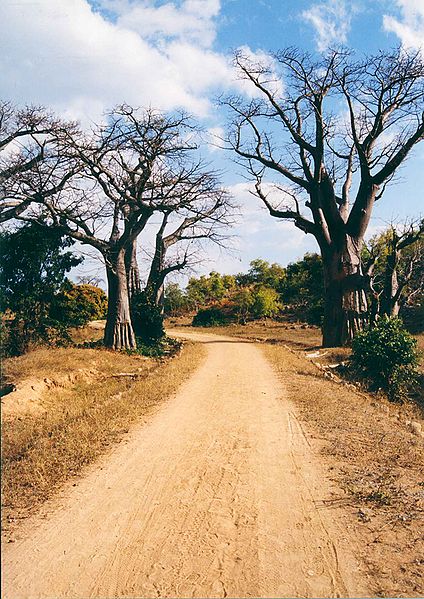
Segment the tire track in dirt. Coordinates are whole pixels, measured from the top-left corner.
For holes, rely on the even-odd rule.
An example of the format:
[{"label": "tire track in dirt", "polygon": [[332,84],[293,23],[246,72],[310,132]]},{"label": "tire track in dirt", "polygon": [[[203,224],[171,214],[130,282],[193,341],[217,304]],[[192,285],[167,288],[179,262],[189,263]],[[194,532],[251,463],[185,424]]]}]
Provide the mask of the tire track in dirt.
[{"label": "tire track in dirt", "polygon": [[259,348],[252,344],[213,335],[184,334],[206,344],[208,351],[205,363],[147,425],[139,427],[115,450],[74,487],[68,487],[60,505],[44,519],[40,516],[27,523],[19,541],[5,548],[3,560],[3,596],[8,598],[25,597],[265,597],[367,596],[366,589],[348,545],[354,541],[343,537],[326,505],[329,493],[323,474],[281,385]]}]

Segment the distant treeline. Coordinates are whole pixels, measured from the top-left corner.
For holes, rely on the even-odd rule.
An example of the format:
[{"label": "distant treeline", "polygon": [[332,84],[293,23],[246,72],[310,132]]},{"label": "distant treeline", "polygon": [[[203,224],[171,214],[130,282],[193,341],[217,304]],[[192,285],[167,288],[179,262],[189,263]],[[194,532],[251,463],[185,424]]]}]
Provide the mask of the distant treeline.
[{"label": "distant treeline", "polygon": [[[193,324],[201,326],[225,324],[269,317],[289,317],[314,325],[321,326],[324,312],[324,289],[325,283],[321,257],[314,253],[307,253],[303,258],[284,267],[258,258],[252,261],[247,272],[234,275],[222,274],[215,271],[197,278],[192,276],[184,290],[175,282],[166,285],[164,304],[165,314],[172,316],[195,313]],[[422,236],[418,236],[415,242],[400,249],[397,242],[401,235],[391,226],[387,231],[373,238],[363,252],[363,257],[369,278],[369,290],[370,320],[382,315],[395,316],[400,315],[413,333],[424,329],[424,244]]]}]

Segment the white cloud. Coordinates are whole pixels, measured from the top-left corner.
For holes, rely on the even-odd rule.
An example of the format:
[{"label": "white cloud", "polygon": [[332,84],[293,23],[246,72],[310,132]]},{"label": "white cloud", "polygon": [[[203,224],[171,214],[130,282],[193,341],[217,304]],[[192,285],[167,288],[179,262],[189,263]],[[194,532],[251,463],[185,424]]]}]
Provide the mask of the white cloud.
[{"label": "white cloud", "polygon": [[206,133],[205,140],[208,145],[209,152],[215,152],[220,150],[218,149],[223,147],[225,143],[225,131],[223,127],[217,126],[216,127],[212,127],[208,129]]},{"label": "white cloud", "polygon": [[315,28],[317,48],[320,52],[324,51],[333,45],[346,44],[351,24],[351,17],[356,10],[352,2],[348,2],[345,0],[326,0],[318,4],[314,3],[310,9],[302,12],[302,17]]},{"label": "white cloud", "polygon": [[384,29],[397,35],[405,47],[424,48],[424,0],[396,0],[396,3],[400,9],[401,13],[401,18],[396,18],[391,15],[384,15],[383,20]]},{"label": "white cloud", "polygon": [[[259,79],[270,92],[277,96],[282,96],[284,89],[283,82],[277,71],[278,69],[275,59],[269,54],[261,50],[252,51],[249,46],[243,45],[238,48],[241,58],[241,62],[247,66],[249,71],[261,73],[264,68],[264,73],[259,75]],[[257,97],[261,97],[262,93],[256,88],[245,74],[237,69],[238,76],[237,87],[240,93],[251,98]]]},{"label": "white cloud", "polygon": [[[239,248],[243,257],[243,264],[247,265],[254,258],[261,257],[272,262],[276,261],[284,265],[301,257],[306,251],[317,251],[316,243],[313,237],[304,233],[294,226],[293,222],[272,217],[259,198],[251,193],[254,189],[254,184],[250,182],[236,183],[229,187],[229,192],[233,195],[236,204],[240,206],[241,213],[234,232],[240,236],[240,244]],[[263,186],[273,204],[277,206],[281,201],[284,205],[285,197],[270,184],[264,184]]]},{"label": "white cloud", "polygon": [[[2,95],[19,103],[38,103],[46,105],[73,118],[96,119],[104,109],[125,101],[135,106],[150,105],[165,110],[182,107],[198,116],[205,116],[210,110],[210,92],[219,85],[231,85],[232,75],[227,57],[213,51],[211,47],[215,32],[215,17],[219,14],[220,0],[185,0],[178,7],[170,1],[157,7],[153,1],[104,0],[97,4],[114,17],[110,21],[100,12],[94,10],[87,0],[21,0],[17,2],[0,2],[0,34],[3,49],[0,55],[0,71]],[[142,15],[146,15],[147,32],[143,32],[143,20]],[[135,18],[131,25],[131,15],[137,15],[141,10],[139,23]],[[156,41],[150,40],[150,35],[155,35]]]},{"label": "white cloud", "polygon": [[118,25],[137,31],[144,37],[152,38],[156,41],[165,38],[178,38],[197,43],[206,47],[210,47],[214,41],[216,33],[214,20],[220,12],[220,0],[186,0],[178,6],[170,2],[157,7],[154,2],[150,0],[137,4],[133,3],[121,14],[118,20]]}]

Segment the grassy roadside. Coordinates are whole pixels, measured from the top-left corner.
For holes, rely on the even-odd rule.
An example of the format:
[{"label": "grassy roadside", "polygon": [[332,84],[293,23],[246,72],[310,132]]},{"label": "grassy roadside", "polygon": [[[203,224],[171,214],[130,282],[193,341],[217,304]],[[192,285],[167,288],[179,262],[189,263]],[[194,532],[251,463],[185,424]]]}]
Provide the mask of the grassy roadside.
[{"label": "grassy roadside", "polygon": [[[51,495],[64,481],[80,473],[83,467],[92,462],[125,434],[133,424],[149,417],[160,403],[167,399],[196,368],[203,356],[202,349],[197,345],[186,343],[179,355],[170,360],[158,360],[102,350],[64,349],[37,350],[22,357],[4,361],[5,377],[10,380],[37,379],[41,376],[53,378],[74,371],[83,366],[95,372],[95,378],[75,382],[68,387],[54,386],[43,395],[43,409],[42,413],[23,412],[4,419],[2,448],[3,458],[2,494],[4,529],[10,530],[14,522],[29,514]],[[123,373],[134,373],[135,376],[118,376]]]},{"label": "grassy roadside", "polygon": [[423,535],[424,525],[424,441],[407,428],[407,421],[419,421],[424,425],[417,408],[413,404],[401,406],[354,391],[348,387],[325,379],[320,371],[299,352],[290,351],[280,346],[265,344],[261,347],[279,375],[308,431],[313,443],[320,452],[330,476],[344,492],[340,497],[335,497],[335,503],[342,503],[350,514],[345,527],[354,527],[362,542],[361,561],[366,564],[376,596],[417,597],[424,593],[424,539]]}]

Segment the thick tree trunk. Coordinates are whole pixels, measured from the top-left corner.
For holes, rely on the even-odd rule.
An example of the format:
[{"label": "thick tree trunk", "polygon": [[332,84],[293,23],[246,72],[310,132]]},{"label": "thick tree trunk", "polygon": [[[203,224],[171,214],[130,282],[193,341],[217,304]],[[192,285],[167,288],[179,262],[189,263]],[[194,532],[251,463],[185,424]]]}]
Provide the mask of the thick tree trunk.
[{"label": "thick tree trunk", "polygon": [[127,278],[128,292],[130,299],[135,293],[139,293],[141,290],[141,280],[138,266],[137,257],[137,242],[138,241],[134,240],[131,245],[129,249],[125,252],[125,262],[127,274]]},{"label": "thick tree trunk", "polygon": [[361,240],[355,240],[346,236],[342,249],[331,248],[323,253],[324,282],[325,290],[324,318],[322,330],[323,334],[323,347],[336,347],[349,344],[357,332],[361,330],[367,321],[368,311],[366,292],[368,279],[362,273],[360,253],[362,244]]},{"label": "thick tree trunk", "polygon": [[108,309],[104,340],[105,346],[116,350],[125,349],[136,349],[136,341],[131,321],[125,260],[125,254],[124,250],[120,250],[111,260],[112,264],[106,266],[108,283]]}]

